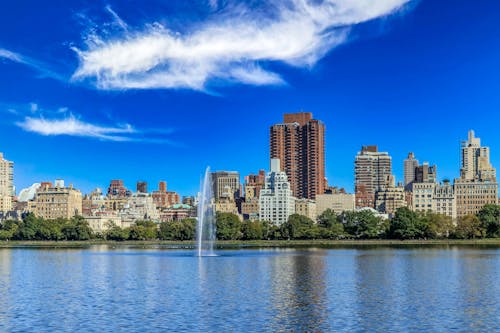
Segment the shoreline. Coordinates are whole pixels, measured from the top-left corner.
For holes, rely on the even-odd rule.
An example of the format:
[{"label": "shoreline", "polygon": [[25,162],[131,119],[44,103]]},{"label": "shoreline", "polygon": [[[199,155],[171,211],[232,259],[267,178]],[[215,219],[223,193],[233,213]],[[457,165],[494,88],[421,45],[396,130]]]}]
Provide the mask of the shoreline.
[{"label": "shoreline", "polygon": [[[217,249],[246,248],[308,248],[317,247],[324,248],[386,246],[394,247],[417,246],[455,246],[459,245],[468,246],[500,246],[500,238],[493,239],[451,240],[288,240],[278,240],[238,241],[217,241],[216,245]],[[145,241],[119,241],[92,240],[88,241],[0,241],[0,249],[7,248],[84,248],[97,245],[104,245],[116,247],[156,247],[189,248],[195,248],[195,241],[161,241],[157,240]]]}]

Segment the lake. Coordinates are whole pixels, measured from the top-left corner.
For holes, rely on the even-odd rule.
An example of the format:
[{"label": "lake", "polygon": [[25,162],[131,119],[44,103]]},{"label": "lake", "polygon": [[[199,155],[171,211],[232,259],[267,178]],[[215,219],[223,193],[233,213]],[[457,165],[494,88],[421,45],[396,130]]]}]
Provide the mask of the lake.
[{"label": "lake", "polygon": [[147,247],[95,245],[83,248],[66,249],[22,248],[0,249],[0,332],[274,332],[491,332],[500,330],[500,247],[435,246],[411,247],[340,247],[329,249],[316,248],[244,249],[218,250],[219,257],[196,258],[193,250],[158,246]]}]

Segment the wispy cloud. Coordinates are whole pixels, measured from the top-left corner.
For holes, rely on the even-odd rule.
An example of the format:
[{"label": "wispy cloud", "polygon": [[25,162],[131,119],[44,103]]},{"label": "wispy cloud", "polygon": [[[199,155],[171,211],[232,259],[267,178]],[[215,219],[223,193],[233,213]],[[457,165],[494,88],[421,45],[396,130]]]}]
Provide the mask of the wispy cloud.
[{"label": "wispy cloud", "polygon": [[85,121],[79,116],[75,116],[67,107],[61,107],[55,110],[49,110],[41,108],[37,103],[30,103],[26,105],[18,105],[12,108],[1,108],[1,111],[7,112],[18,120],[13,123],[25,131],[45,136],[70,136],[95,139],[103,141],[148,143],[165,144],[176,146],[181,145],[165,137],[173,132],[171,128],[163,129],[138,129],[127,123],[117,123],[109,125],[98,124]]},{"label": "wispy cloud", "polygon": [[26,131],[48,136],[54,136],[63,135],[85,137],[95,138],[108,141],[131,141],[132,138],[122,135],[138,133],[128,124],[122,126],[114,127],[100,126],[85,122],[71,115],[61,119],[51,119],[27,117],[21,122],[16,122],[17,125]]},{"label": "wispy cloud", "polygon": [[9,61],[21,64],[31,68],[38,73],[41,77],[45,78],[46,77],[54,79],[61,81],[67,81],[67,78],[61,75],[50,69],[48,65],[40,61],[36,60],[32,58],[6,49],[0,48],[0,59],[5,59]]},{"label": "wispy cloud", "polygon": [[[347,41],[350,29],[354,25],[391,14],[412,0],[276,0],[264,10],[251,9],[240,4],[218,11],[206,22],[189,27],[185,33],[175,32],[156,22],[140,30],[132,31],[111,8],[107,8],[118,24],[128,30],[113,38],[92,35],[86,38],[87,44],[84,49],[75,49],[81,63],[72,78],[76,80],[90,79],[100,89],[182,88],[204,90],[210,80],[218,80],[255,85],[283,84],[284,80],[280,75],[269,70],[273,62],[284,63],[290,66],[310,68],[330,50]],[[208,1],[212,7],[217,6],[217,1]]]}]

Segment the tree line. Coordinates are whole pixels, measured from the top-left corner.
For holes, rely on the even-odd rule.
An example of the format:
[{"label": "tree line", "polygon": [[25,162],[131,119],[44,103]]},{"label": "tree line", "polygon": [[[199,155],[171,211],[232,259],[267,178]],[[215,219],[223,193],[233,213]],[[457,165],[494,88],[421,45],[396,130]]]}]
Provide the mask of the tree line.
[{"label": "tree line", "polygon": [[[399,208],[392,219],[387,220],[375,215],[372,211],[367,210],[337,214],[331,210],[326,210],[314,221],[307,217],[295,214],[290,216],[287,222],[280,226],[264,221],[240,221],[239,216],[229,213],[217,213],[216,220],[217,240],[299,240],[322,239],[338,240],[347,239],[398,239],[403,240],[500,238],[500,205],[485,205],[478,214],[462,217],[454,222],[451,217],[430,212],[426,213],[414,212],[407,208]],[[118,241],[133,240],[152,240],[187,241],[195,239],[196,231],[196,219],[190,218],[180,221],[168,222],[157,224],[151,221],[138,221],[133,226],[125,228],[113,225],[103,233],[94,233],[84,218],[79,216],[69,219],[46,220],[29,214],[21,221],[8,220],[0,225],[0,240],[49,240],[53,241],[68,240],[87,240],[98,239]]]}]

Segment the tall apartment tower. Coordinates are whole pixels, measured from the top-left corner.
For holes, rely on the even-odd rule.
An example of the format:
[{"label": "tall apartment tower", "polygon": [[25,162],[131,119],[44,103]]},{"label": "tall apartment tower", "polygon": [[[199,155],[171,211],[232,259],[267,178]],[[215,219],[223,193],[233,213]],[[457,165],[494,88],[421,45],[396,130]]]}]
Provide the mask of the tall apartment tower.
[{"label": "tall apartment tower", "polygon": [[490,163],[490,151],[489,147],[482,147],[480,138],[475,138],[475,133],[472,129],[468,134],[468,140],[461,143],[461,180],[496,180],[496,171]]},{"label": "tall apartment tower", "polygon": [[461,143],[461,163],[460,178],[455,180],[455,189],[457,209],[457,216],[460,217],[477,214],[486,204],[498,204],[498,184],[496,178],[496,169],[490,164],[490,152],[489,147],[482,147],[480,139],[475,137],[475,133],[471,130],[468,135],[468,140]]},{"label": "tall apartment tower", "polygon": [[6,212],[12,210],[12,200],[14,196],[13,173],[13,162],[9,161],[4,158],[2,153],[0,153],[0,212]]},{"label": "tall apartment tower", "polygon": [[278,226],[288,221],[289,216],[295,213],[295,198],[292,193],[290,184],[288,181],[286,173],[281,170],[279,159],[271,159],[271,172],[266,176],[264,188],[260,191],[259,202],[259,218],[263,221],[268,221]]},{"label": "tall apartment tower", "polygon": [[408,155],[407,159],[404,160],[404,186],[407,191],[411,190],[411,185],[413,182],[415,178],[415,169],[419,166],[419,162],[415,157],[414,153],[411,151]]},{"label": "tall apartment tower", "polygon": [[270,155],[271,159],[280,159],[281,171],[285,172],[291,185],[292,191],[295,197],[302,198],[315,199],[316,195],[323,194],[327,187],[325,175],[325,125],[321,121],[313,119],[312,113],[306,112],[285,114],[283,123],[271,126],[270,131]]},{"label": "tall apartment tower", "polygon": [[361,150],[356,157],[355,162],[355,181],[356,207],[375,207],[375,196],[376,192],[384,190],[391,185],[392,173],[392,159],[387,152],[379,152],[377,146],[363,146]]}]

